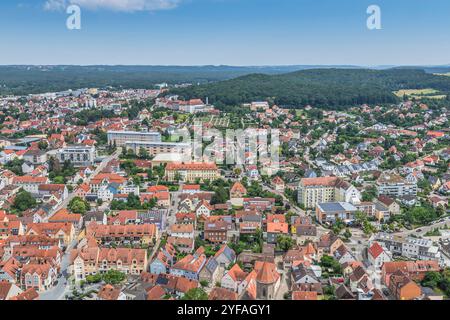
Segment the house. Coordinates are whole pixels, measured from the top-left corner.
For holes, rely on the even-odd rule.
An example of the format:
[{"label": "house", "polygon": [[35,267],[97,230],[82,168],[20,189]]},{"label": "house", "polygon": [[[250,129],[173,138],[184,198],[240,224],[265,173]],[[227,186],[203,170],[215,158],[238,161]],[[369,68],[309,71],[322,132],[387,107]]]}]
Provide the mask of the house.
[{"label": "house", "polygon": [[64,223],[56,222],[48,222],[46,223],[31,223],[27,225],[27,230],[26,235],[45,235],[51,238],[60,240],[66,248],[72,242],[75,236],[75,229],[73,224],[68,222]]},{"label": "house", "polygon": [[49,180],[47,177],[22,176],[17,176],[13,178],[13,180],[12,185],[18,186],[24,189],[24,190],[33,194],[38,194],[39,192],[39,186],[43,184],[48,184]]},{"label": "house", "polygon": [[342,240],[332,232],[327,233],[321,236],[317,245],[318,252],[318,256],[321,257],[324,253],[332,255],[334,255],[334,253],[340,246],[344,244]]},{"label": "house", "polygon": [[13,283],[6,281],[0,281],[0,300],[11,300],[9,299],[20,294],[23,292],[18,286]]},{"label": "house", "polygon": [[389,285],[389,289],[394,297],[398,300],[411,300],[418,299],[422,294],[421,288],[408,276],[408,274],[400,270],[398,270],[390,275]]},{"label": "house", "polygon": [[210,216],[212,211],[213,211],[213,207],[210,205],[208,201],[204,200],[196,207],[195,212],[197,216],[197,217],[202,216],[208,217]]},{"label": "house", "polygon": [[191,224],[174,224],[170,226],[169,230],[169,234],[173,237],[182,238],[193,239],[194,237],[194,226]]},{"label": "house", "polygon": [[239,265],[240,264],[235,264],[230,270],[226,271],[224,275],[221,280],[221,287],[230,290],[239,294],[240,294],[239,290],[238,290],[242,282],[244,282],[248,274],[248,273],[244,272]]},{"label": "house", "polygon": [[115,288],[115,287],[109,284],[105,284],[107,285],[102,286],[97,294],[97,300],[116,301],[122,300],[126,300],[126,296],[119,288]]},{"label": "house", "polygon": [[213,301],[216,300],[222,300],[220,301],[227,300],[238,300],[238,294],[228,289],[219,287],[214,287],[209,294],[208,299]]},{"label": "house", "polygon": [[390,214],[391,215],[396,215],[400,214],[400,205],[393,199],[385,195],[381,195],[376,199],[387,207]]},{"label": "house", "polygon": [[[223,219],[212,219],[211,220],[212,216],[205,221],[204,226],[204,239],[212,243],[223,243],[227,242],[228,238],[228,233],[232,226],[230,222]],[[213,217],[216,218],[217,216]]]},{"label": "house", "polygon": [[317,234],[317,227],[312,221],[311,217],[307,216],[297,216],[295,217],[291,217],[293,218],[293,222],[291,225],[291,233],[298,236],[299,237],[315,237]]},{"label": "house", "polygon": [[147,254],[145,249],[117,248],[100,248],[94,243],[78,249],[74,249],[70,252],[71,272],[77,282],[80,281],[85,280],[87,276],[106,272],[110,270],[116,270],[129,275],[139,275],[147,269]]},{"label": "house", "polygon": [[234,251],[229,247],[225,244],[221,246],[221,248],[215,253],[214,257],[218,264],[222,267],[226,267],[233,263],[235,263],[236,259],[236,255]]},{"label": "house", "polygon": [[288,235],[289,229],[289,225],[285,222],[268,222],[267,225],[267,243],[277,243],[278,236],[283,235]]},{"label": "house", "polygon": [[234,183],[234,184],[230,189],[230,199],[231,203],[235,206],[242,206],[243,204],[243,199],[247,193],[247,189],[243,186],[241,182],[238,181]]},{"label": "house", "polygon": [[292,268],[291,276],[292,280],[292,283],[297,284],[315,284],[320,282],[319,278],[311,268],[302,263],[302,264]]},{"label": "house", "polygon": [[30,263],[23,266],[20,275],[20,279],[21,287],[25,290],[32,288],[39,292],[51,289],[54,285],[57,278],[57,273],[56,269],[47,263],[43,264]]},{"label": "house", "polygon": [[65,184],[43,184],[38,186],[38,193],[41,197],[42,196],[50,195],[55,193],[61,196],[61,200],[63,200],[67,199],[68,195],[68,190]]},{"label": "house", "polygon": [[170,268],[173,264],[176,256],[176,251],[173,245],[167,243],[164,248],[161,249],[158,253],[154,260],[150,263],[150,272],[154,274],[168,273],[170,269]]},{"label": "house", "polygon": [[373,264],[373,266],[378,269],[382,269],[381,268],[385,262],[389,262],[392,260],[390,254],[377,242],[375,242],[369,247],[368,252],[368,260],[372,266]]},{"label": "house", "polygon": [[100,243],[104,245],[123,245],[140,246],[145,245],[149,246],[155,240],[160,236],[157,227],[153,224],[131,225],[101,225],[93,222],[88,225],[85,236],[94,238]]},{"label": "house", "polygon": [[285,183],[279,176],[275,176],[277,177],[273,178],[271,182],[275,190],[280,192],[284,192],[285,187]]},{"label": "house", "polygon": [[83,224],[83,218],[81,214],[77,214],[71,213],[66,209],[62,209],[58,211],[53,215],[53,216],[48,219],[48,222],[55,223],[71,223],[77,229],[81,229],[81,228]]},{"label": "house", "polygon": [[356,297],[355,296],[348,287],[343,284],[342,284],[335,290],[335,294],[338,300],[355,300]]},{"label": "house", "polygon": [[199,280],[200,282],[205,281],[209,284],[215,284],[219,279],[219,264],[216,259],[215,257],[210,257],[206,262],[201,271],[200,270]]},{"label": "house", "polygon": [[194,280],[198,281],[200,273],[207,260],[206,256],[205,256],[203,247],[200,247],[193,255],[191,254],[186,256],[180,260],[175,263],[170,269],[170,274],[175,276],[184,277],[188,279]]},{"label": "house", "polygon": [[399,270],[406,274],[414,281],[421,281],[425,276],[427,272],[439,272],[441,268],[440,267],[437,261],[425,260],[420,260],[416,261],[393,261],[384,263],[382,267],[382,281],[389,287],[390,276]]}]

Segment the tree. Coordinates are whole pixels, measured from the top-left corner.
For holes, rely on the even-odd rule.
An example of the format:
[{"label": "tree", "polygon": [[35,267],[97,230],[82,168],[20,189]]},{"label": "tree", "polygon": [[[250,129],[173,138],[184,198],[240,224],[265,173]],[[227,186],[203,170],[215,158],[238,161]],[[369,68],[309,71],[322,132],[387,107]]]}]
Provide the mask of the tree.
[{"label": "tree", "polygon": [[194,288],[185,293],[181,300],[208,300],[208,294],[201,288]]},{"label": "tree", "polygon": [[69,203],[68,207],[71,212],[84,215],[89,209],[90,211],[90,205],[84,200],[79,197],[74,197]]},{"label": "tree", "polygon": [[19,192],[14,199],[13,205],[12,208],[22,212],[35,207],[36,205],[36,199],[34,199],[30,193],[22,189]]},{"label": "tree", "polygon": [[115,270],[110,270],[102,276],[103,281],[108,284],[115,285],[120,283],[124,281],[126,277],[127,276],[123,273],[119,271]]},{"label": "tree", "polygon": [[349,240],[352,236],[352,234],[348,228],[347,227],[343,235],[346,240]]},{"label": "tree", "polygon": [[229,195],[225,188],[223,186],[219,186],[216,190],[213,196],[212,195],[211,204],[213,205],[217,204],[221,204],[225,203],[228,199]]},{"label": "tree", "polygon": [[277,238],[277,247],[283,251],[287,251],[291,249],[295,243],[295,240],[288,236],[283,235],[279,235]]}]

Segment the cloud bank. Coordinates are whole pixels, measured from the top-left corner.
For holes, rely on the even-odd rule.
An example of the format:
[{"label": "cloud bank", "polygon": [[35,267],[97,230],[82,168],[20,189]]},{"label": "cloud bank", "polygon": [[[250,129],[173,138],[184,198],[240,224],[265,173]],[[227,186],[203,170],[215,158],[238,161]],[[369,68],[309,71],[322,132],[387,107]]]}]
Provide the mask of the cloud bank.
[{"label": "cloud bank", "polygon": [[146,11],[166,10],[176,8],[182,0],[47,0],[44,4],[44,9],[50,11],[56,11],[65,10],[69,4],[75,4],[80,6],[80,7],[93,10],[100,9],[105,9],[115,11],[127,12]]}]

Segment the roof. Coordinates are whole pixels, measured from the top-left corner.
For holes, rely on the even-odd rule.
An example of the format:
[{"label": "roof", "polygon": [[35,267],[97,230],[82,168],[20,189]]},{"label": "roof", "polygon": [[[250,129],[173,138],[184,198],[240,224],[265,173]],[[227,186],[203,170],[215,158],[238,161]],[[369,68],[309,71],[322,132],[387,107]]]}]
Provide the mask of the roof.
[{"label": "roof", "polygon": [[218,287],[214,287],[216,288],[213,288],[208,297],[208,300],[238,300],[238,295],[237,293],[232,291],[225,288]]},{"label": "roof", "polygon": [[255,270],[257,274],[256,280],[261,283],[266,284],[272,284],[278,281],[280,277],[280,275],[277,271],[275,264],[270,262],[264,261],[265,262],[257,261],[256,260],[255,266]]},{"label": "roof", "polygon": [[98,293],[98,297],[103,300],[118,300],[119,296],[120,296],[121,290],[112,286],[113,285],[106,284],[108,285],[105,285],[100,289]]},{"label": "roof", "polygon": [[375,259],[384,252],[383,248],[381,246],[378,242],[374,242],[370,248],[368,249],[368,253]]},{"label": "roof", "polygon": [[11,298],[10,300],[32,300],[36,300],[39,298],[39,294],[38,293],[34,288],[31,288],[16,296]]},{"label": "roof", "polygon": [[294,291],[292,294],[292,300],[317,300],[318,295],[316,291]]},{"label": "roof", "polygon": [[214,163],[196,162],[192,162],[190,163],[169,163],[166,167],[166,171],[181,170],[218,170],[218,166]]}]

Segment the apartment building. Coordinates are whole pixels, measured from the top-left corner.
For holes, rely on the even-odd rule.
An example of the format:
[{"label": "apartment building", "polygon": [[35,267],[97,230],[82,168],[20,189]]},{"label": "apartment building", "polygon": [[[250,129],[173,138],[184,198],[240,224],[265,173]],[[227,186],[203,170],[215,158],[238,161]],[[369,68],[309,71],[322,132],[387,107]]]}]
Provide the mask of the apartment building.
[{"label": "apartment building", "polygon": [[425,260],[440,260],[440,254],[439,247],[434,245],[432,241],[428,239],[409,237],[403,237],[389,234],[385,233],[380,233],[375,236],[376,241],[383,244],[391,253],[398,256],[402,256],[410,259]]},{"label": "apartment building", "polygon": [[166,180],[170,181],[174,181],[179,180],[184,182],[193,183],[199,180],[201,181],[208,180],[212,181],[218,179],[220,176],[219,169],[215,163],[193,162],[189,163],[169,163],[165,170],[165,176]]},{"label": "apartment building", "polygon": [[409,181],[398,175],[387,173],[383,173],[376,182],[376,184],[378,195],[392,196],[397,198],[410,195],[415,196],[417,195],[417,184],[413,182]]},{"label": "apartment building", "polygon": [[24,189],[24,190],[33,194],[38,194],[39,192],[39,186],[43,184],[48,184],[49,180],[47,177],[22,176],[18,176],[13,178],[13,180],[12,185],[20,187]]},{"label": "apartment building", "polygon": [[119,147],[127,146],[126,145],[127,142],[161,142],[161,133],[154,131],[146,132],[124,131],[108,131],[107,136],[108,140],[108,144],[114,144]]},{"label": "apartment building", "polygon": [[104,273],[110,270],[117,270],[128,275],[138,275],[145,271],[146,271],[148,263],[146,249],[114,248],[85,247],[81,249],[74,249],[71,253],[72,273],[77,282],[85,280],[88,275],[94,275],[100,273]]},{"label": "apartment building", "polygon": [[360,203],[361,194],[354,186],[338,177],[326,176],[328,177],[310,178],[302,178],[299,184],[298,197],[299,203],[304,205],[307,208],[315,208],[319,203],[334,202],[345,202],[355,204]]},{"label": "apartment building", "polygon": [[191,144],[187,143],[162,142],[147,142],[131,141],[127,141],[125,144],[127,150],[131,149],[135,154],[139,154],[142,149],[146,150],[149,155],[154,156],[161,154],[173,153],[177,154],[190,155],[191,153]]},{"label": "apartment building", "polygon": [[83,146],[73,145],[75,146],[70,146],[60,149],[57,154],[57,158],[60,163],[63,163],[68,160],[76,167],[85,167],[90,166],[94,164],[96,155],[96,151],[94,146]]}]

